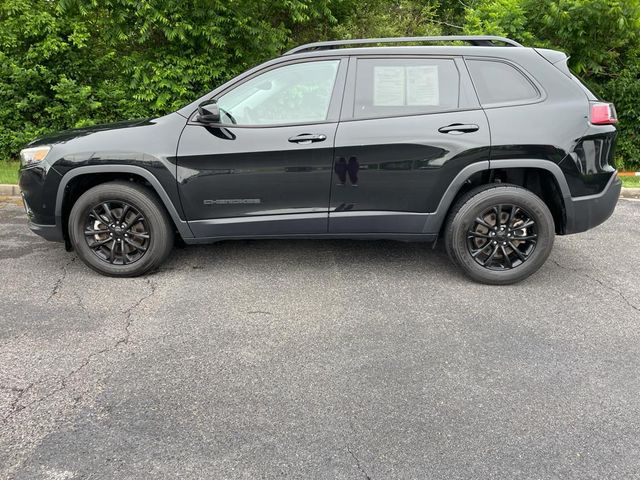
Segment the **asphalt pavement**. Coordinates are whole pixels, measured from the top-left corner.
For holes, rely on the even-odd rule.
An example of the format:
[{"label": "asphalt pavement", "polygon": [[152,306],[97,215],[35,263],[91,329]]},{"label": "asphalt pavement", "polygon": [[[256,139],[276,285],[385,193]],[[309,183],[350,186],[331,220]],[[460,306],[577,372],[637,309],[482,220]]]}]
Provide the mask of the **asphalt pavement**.
[{"label": "asphalt pavement", "polygon": [[539,272],[519,285],[504,287],[483,286],[467,280],[448,260],[441,247],[381,241],[235,241],[206,246],[176,248],[162,270],[141,279],[112,279],[94,273],[60,245],[46,242],[28,231],[22,207],[10,202],[0,203],[0,478],[13,479],[373,479],[640,479],[640,201],[622,200],[608,223],[584,234],[557,238],[551,257]]}]

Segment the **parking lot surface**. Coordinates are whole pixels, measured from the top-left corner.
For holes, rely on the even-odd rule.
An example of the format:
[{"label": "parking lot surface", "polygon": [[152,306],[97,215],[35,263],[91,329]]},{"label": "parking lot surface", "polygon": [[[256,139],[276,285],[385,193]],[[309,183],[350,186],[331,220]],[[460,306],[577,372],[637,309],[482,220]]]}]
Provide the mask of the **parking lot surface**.
[{"label": "parking lot surface", "polygon": [[160,272],[138,279],[108,279],[89,270],[71,253],[30,233],[21,206],[8,202],[0,207],[0,479],[144,479],[149,478],[240,479],[277,478],[332,479],[399,479],[640,478],[640,201],[621,200],[611,220],[585,234],[557,238],[552,256],[538,273],[517,286],[493,287],[472,283],[451,265],[441,247],[380,241],[236,241],[207,246],[177,248]]}]

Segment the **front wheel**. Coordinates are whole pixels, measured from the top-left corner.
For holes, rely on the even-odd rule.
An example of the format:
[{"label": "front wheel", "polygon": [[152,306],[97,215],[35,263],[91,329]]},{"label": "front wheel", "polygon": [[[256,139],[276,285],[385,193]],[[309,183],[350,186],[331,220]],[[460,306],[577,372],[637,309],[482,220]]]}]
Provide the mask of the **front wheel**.
[{"label": "front wheel", "polygon": [[173,229],[163,207],[152,192],[136,183],[118,181],[101,184],[87,191],[75,202],[69,216],[68,226],[71,243],[78,255],[90,268],[104,275],[120,277],[131,277],[141,275],[159,266],[169,254],[173,244]]},{"label": "front wheel", "polygon": [[505,185],[500,184],[480,187],[467,193],[456,203],[451,212],[444,233],[447,252],[453,261],[461,267],[468,276],[479,282],[499,285],[516,283],[526,278],[535,272],[544,264],[550,253],[554,242],[555,232],[553,217],[546,204],[537,196],[530,191],[514,185]]}]

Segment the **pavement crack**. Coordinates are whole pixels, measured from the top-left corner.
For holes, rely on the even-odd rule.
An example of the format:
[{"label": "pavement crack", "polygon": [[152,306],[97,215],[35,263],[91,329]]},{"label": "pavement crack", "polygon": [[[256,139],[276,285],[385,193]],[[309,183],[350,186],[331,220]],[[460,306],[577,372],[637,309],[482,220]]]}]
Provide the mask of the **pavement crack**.
[{"label": "pavement crack", "polygon": [[348,452],[354,460],[359,471],[363,474],[365,479],[367,480],[371,480],[371,478],[364,468],[362,466],[360,461],[353,451],[351,449],[347,443],[346,448]]},{"label": "pavement crack", "polygon": [[138,308],[142,303],[154,295],[156,291],[156,284],[147,277],[146,281],[150,289],[149,293],[141,297],[132,305],[122,312],[125,316],[124,336],[115,343],[114,348],[116,348],[123,344],[128,344],[130,337],[130,329],[133,322],[132,318],[134,310]]},{"label": "pavement crack", "polygon": [[[54,395],[64,390],[68,387],[68,381],[74,376],[87,367],[93,358],[116,349],[121,345],[129,343],[133,312],[137,308],[146,300],[155,294],[156,290],[156,285],[149,279],[146,280],[150,288],[149,293],[141,297],[129,307],[121,313],[125,314],[125,334],[112,345],[103,348],[90,354],[75,368],[58,380],[58,386],[44,395],[30,402],[23,404],[20,403],[25,394],[41,381],[34,382],[23,388],[13,387],[6,388],[19,393],[9,406],[9,412],[3,417],[2,422],[7,423],[13,415],[31,406],[45,401]],[[80,295],[76,293],[77,305],[90,317],[90,315],[84,304]],[[74,405],[78,403],[81,396],[74,400]],[[64,279],[64,273],[61,279]]]},{"label": "pavement crack", "polygon": [[634,310],[640,314],[640,307],[635,305],[619,290],[604,282],[597,278],[590,275],[579,269],[574,268],[563,265],[556,261],[552,259],[552,262],[560,268],[565,270],[570,271],[582,277],[590,280],[600,285],[606,289],[615,293],[622,298],[627,305]]},{"label": "pavement crack", "polygon": [[63,265],[60,277],[56,281],[54,285],[50,294],[47,299],[47,304],[55,296],[57,295],[61,288],[68,274],[68,267],[77,259],[74,255],[67,263]]},{"label": "pavement crack", "polygon": [[24,387],[1,387],[3,388],[17,393],[16,397],[12,401],[9,406],[9,412],[4,418],[6,419],[16,411],[18,411],[22,409],[20,405],[20,401],[25,394],[35,385],[35,381]]},{"label": "pavement crack", "polygon": [[68,380],[78,373],[88,365],[93,357],[100,355],[110,350],[110,348],[104,348],[95,352],[94,352],[87,356],[83,362],[77,367],[64,376],[59,381],[59,386],[40,397],[30,402],[24,404],[20,404],[20,401],[24,395],[32,388],[39,383],[42,383],[42,380],[30,384],[23,389],[17,389],[19,394],[10,405],[9,412],[3,419],[3,423],[7,423],[9,421],[10,417],[21,411],[26,409],[33,405],[38,404],[48,399],[54,395],[66,389]]}]

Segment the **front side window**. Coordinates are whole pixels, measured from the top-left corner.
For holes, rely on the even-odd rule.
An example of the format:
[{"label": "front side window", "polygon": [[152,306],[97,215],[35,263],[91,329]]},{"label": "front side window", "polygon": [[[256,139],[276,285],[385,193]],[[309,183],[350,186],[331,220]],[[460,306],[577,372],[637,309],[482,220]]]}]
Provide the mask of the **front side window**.
[{"label": "front side window", "polygon": [[540,96],[538,91],[528,79],[518,70],[509,64],[500,61],[478,60],[467,60],[467,64],[473,80],[480,102],[484,106],[492,104],[519,102],[525,102],[537,99]]},{"label": "front side window", "polygon": [[229,124],[250,125],[270,125],[320,122],[326,120],[340,60],[322,61],[292,64],[270,70],[247,81],[219,98],[217,102],[221,112],[221,122]]},{"label": "front side window", "polygon": [[354,118],[360,118],[411,115],[451,110],[458,108],[459,98],[459,74],[454,61],[449,59],[409,58],[359,59],[357,64]]}]

